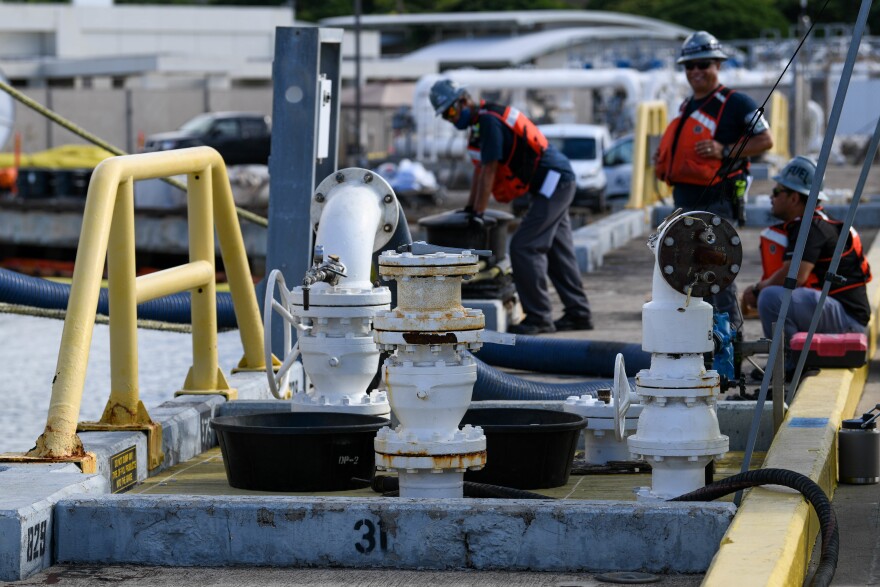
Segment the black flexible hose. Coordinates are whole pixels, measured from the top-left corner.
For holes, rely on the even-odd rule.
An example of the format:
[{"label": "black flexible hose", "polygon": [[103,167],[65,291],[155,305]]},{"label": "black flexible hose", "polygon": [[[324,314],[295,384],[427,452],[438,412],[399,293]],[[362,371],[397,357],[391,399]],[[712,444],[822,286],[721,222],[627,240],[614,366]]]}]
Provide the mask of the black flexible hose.
[{"label": "black flexible hose", "polygon": [[[478,358],[474,357],[477,368],[477,380],[474,386],[472,401],[506,400],[533,401],[565,400],[569,396],[591,395],[595,396],[598,389],[610,388],[614,385],[612,380],[554,384],[530,381],[503,372],[487,365]],[[631,387],[635,384],[631,378],[629,382]]]},{"label": "black flexible hose", "polygon": [[651,354],[643,351],[640,344],[618,342],[551,338],[537,336],[517,335],[515,346],[487,343],[479,350],[478,355],[483,362],[496,367],[512,368],[536,372],[599,377],[614,377],[615,356],[619,353],[623,354],[627,375],[633,376],[641,370],[650,368]]},{"label": "black flexible hose", "polygon": [[780,469],[771,468],[754,470],[732,476],[684,495],[668,500],[672,501],[710,501],[747,488],[767,484],[783,485],[799,491],[809,502],[816,512],[820,525],[822,542],[820,560],[810,585],[820,587],[829,586],[837,568],[840,542],[839,531],[835,513],[830,501],[821,488],[809,478],[797,472]]},{"label": "black flexible hose", "polygon": [[[524,499],[540,499],[545,500],[554,498],[524,490],[488,484],[463,481],[464,497],[479,498]],[[388,497],[394,497],[399,496],[399,477],[384,475],[377,475],[372,478],[370,485],[374,491]]]},{"label": "black flexible hose", "polygon": [[[0,268],[0,302],[49,309],[66,310],[71,289],[68,284],[54,282],[44,279],[25,275],[5,269]],[[180,292],[137,305],[138,318],[174,323],[191,323],[190,292]],[[218,292],[216,297],[218,327],[224,329],[237,328],[237,322],[231,296],[228,292]],[[101,288],[96,313],[109,316],[109,295],[106,288]]]}]

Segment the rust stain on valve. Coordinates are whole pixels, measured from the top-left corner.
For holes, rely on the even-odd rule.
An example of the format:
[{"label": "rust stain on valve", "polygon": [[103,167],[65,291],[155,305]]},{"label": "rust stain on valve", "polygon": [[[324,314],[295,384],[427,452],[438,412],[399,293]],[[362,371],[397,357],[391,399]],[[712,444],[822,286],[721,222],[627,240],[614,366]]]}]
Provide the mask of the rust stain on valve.
[{"label": "rust stain on valve", "polygon": [[420,345],[454,344],[457,343],[457,338],[454,332],[440,333],[418,332],[406,332],[401,335],[407,344]]},{"label": "rust stain on valve", "polygon": [[694,252],[694,260],[701,265],[723,265],[727,264],[727,255],[726,250],[706,247],[697,247]]}]

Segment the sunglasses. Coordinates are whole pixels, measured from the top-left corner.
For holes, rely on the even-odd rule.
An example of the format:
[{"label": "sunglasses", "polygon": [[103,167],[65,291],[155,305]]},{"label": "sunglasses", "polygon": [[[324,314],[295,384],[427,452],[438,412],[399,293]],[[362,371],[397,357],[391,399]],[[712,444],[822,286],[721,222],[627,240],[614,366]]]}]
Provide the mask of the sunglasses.
[{"label": "sunglasses", "polygon": [[713,63],[712,61],[692,61],[684,63],[684,68],[689,71],[695,68],[701,70],[705,70],[709,68]]},{"label": "sunglasses", "polygon": [[771,197],[775,197],[781,194],[790,192],[791,191],[785,188],[780,188],[778,187],[773,189],[771,193]]},{"label": "sunglasses", "polygon": [[449,106],[446,111],[442,115],[442,117],[447,120],[451,120],[455,118],[459,114],[460,110],[458,106],[458,101]]}]

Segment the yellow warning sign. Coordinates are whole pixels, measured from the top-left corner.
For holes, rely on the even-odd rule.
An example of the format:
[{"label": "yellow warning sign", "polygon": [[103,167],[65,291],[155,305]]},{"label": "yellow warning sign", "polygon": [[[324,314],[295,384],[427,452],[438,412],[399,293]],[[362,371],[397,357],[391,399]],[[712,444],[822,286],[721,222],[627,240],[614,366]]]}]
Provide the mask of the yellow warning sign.
[{"label": "yellow warning sign", "polygon": [[111,493],[116,493],[121,492],[134,485],[137,481],[137,467],[136,446],[132,446],[112,456],[110,461],[111,467]]}]

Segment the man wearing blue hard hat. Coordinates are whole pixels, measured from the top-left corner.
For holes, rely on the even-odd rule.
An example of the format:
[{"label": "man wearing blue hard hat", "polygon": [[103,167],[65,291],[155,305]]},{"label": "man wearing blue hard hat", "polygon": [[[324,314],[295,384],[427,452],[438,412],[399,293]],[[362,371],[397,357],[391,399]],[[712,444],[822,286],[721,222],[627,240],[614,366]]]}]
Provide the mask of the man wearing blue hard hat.
[{"label": "man wearing blue hard hat", "polygon": [[[757,307],[765,336],[772,337],[773,323],[778,320],[785,291],[784,287],[809,194],[815,179],[816,164],[806,157],[796,156],[773,179],[776,183],[771,196],[771,213],[782,222],[764,230],[761,236],[762,280],[743,291],[742,301],[745,306]],[[807,331],[819,299],[843,224],[817,207],[813,215],[784,327],[786,346],[795,333]],[[843,280],[834,279],[824,304],[816,332],[837,334],[850,333],[865,333],[870,316],[866,285],[871,278],[870,266],[864,256],[860,237],[855,229],[851,229],[836,273]],[[820,185],[819,201],[826,199]]]},{"label": "man wearing blue hard hat", "polygon": [[[497,201],[505,203],[531,194],[531,203],[510,243],[510,256],[514,281],[526,318],[507,330],[515,334],[540,334],[563,330],[588,330],[593,328],[590,309],[577,266],[568,210],[574,197],[576,187],[574,173],[568,159],[549,143],[537,127],[522,113],[514,107],[473,100],[466,90],[446,78],[433,83],[429,96],[436,113],[461,130],[468,130],[468,151],[475,166],[466,210],[472,215],[473,221],[479,223],[492,195]],[[564,315],[554,322],[547,284],[548,276],[564,305]]]}]

